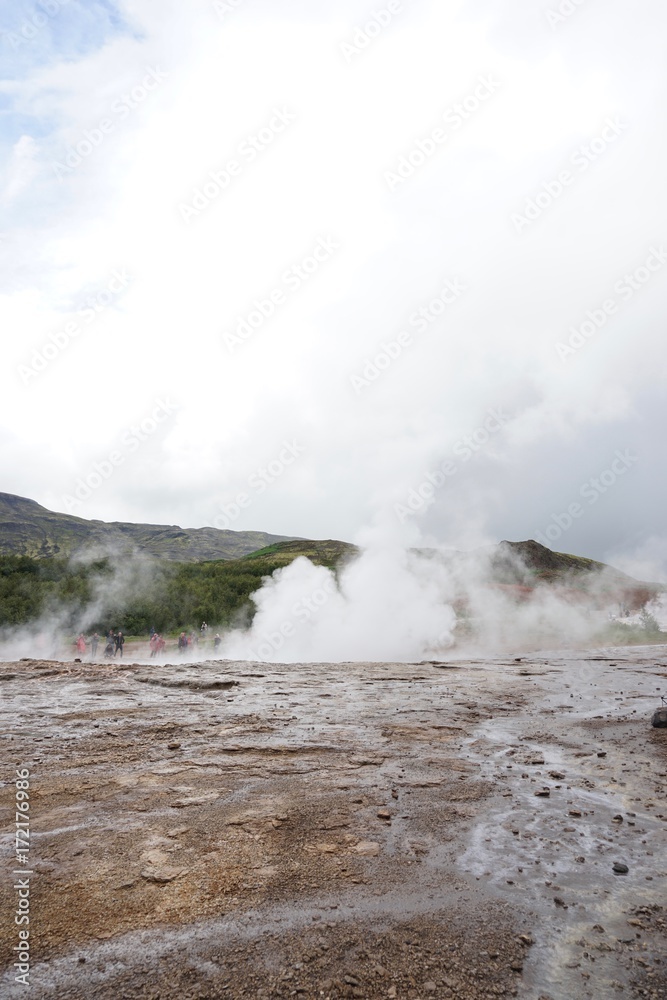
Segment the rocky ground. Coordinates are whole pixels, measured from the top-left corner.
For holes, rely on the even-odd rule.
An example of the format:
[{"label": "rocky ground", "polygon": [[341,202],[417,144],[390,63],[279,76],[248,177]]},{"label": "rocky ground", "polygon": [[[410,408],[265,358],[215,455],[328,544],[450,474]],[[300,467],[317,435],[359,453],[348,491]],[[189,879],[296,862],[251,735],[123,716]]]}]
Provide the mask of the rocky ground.
[{"label": "rocky ground", "polygon": [[[651,714],[667,691],[667,652],[662,646],[444,663],[271,665],[220,661],[195,664],[80,663],[31,660],[0,664],[1,840],[4,873],[0,886],[0,996],[47,998],[401,998],[550,998],[667,997],[666,910],[667,730],[650,728]],[[30,870],[30,987],[14,983],[17,895],[15,870]],[[15,860],[15,770],[30,768],[30,869]]]}]

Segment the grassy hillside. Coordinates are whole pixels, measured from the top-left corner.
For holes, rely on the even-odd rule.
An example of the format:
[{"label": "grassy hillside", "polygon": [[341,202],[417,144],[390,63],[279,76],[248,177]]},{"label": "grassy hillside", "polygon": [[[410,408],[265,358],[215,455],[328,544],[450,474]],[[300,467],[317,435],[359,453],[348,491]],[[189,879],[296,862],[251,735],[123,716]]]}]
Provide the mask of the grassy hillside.
[{"label": "grassy hillside", "polygon": [[291,536],[271,535],[263,532],[223,530],[212,528],[185,529],[175,526],[96,521],[50,511],[31,500],[6,493],[0,493],[0,554],[28,556],[34,558],[64,558],[97,547],[106,552],[124,552],[136,550],[154,558],[183,562],[198,562],[217,559],[237,559],[262,547],[286,540]]},{"label": "grassy hillside", "polygon": [[[283,539],[260,532],[241,532],[99,522],[50,512],[32,501],[0,493],[0,627],[25,625],[42,616],[51,617],[63,629],[105,630],[112,626],[132,635],[146,634],[152,625],[161,633],[199,626],[203,620],[218,628],[249,624],[255,609],[249,596],[260,588],[263,580],[301,555],[320,565],[338,569],[359,552],[353,545],[337,540]],[[528,600],[536,586],[549,585],[573,603],[584,601],[603,607],[615,602],[638,610],[663,587],[641,583],[599,562],[550,550],[532,540],[517,543],[505,541],[490,549],[472,553],[420,550],[422,554],[447,565],[462,584],[470,577],[470,566],[484,566],[485,585],[500,588],[515,601]],[[465,616],[465,586],[454,606]],[[128,553],[141,553],[142,559],[131,558]]]},{"label": "grassy hillside", "polygon": [[[43,615],[56,617],[64,629],[79,629],[87,607],[98,607],[95,616],[86,618],[86,629],[101,631],[114,627],[132,635],[146,634],[153,625],[160,633],[198,626],[204,621],[221,628],[250,623],[254,610],[250,595],[261,587],[263,578],[289,563],[298,555],[306,555],[316,564],[334,568],[350,547],[342,543],[327,541],[306,543],[286,542],[235,560],[220,560],[197,563],[177,563],[168,561],[112,563],[108,558],[86,565],[59,559],[35,559],[23,556],[0,556],[0,627],[24,625]],[[121,575],[122,588],[117,582]]]},{"label": "grassy hillside", "polygon": [[[500,576],[512,575],[513,579],[506,582],[528,583],[537,580],[550,582],[566,574],[575,575],[612,570],[607,565],[591,559],[553,551],[533,540],[518,542],[501,541],[492,556],[494,571]],[[626,576],[613,569],[613,571],[628,580]]]},{"label": "grassy hillside", "polygon": [[663,588],[656,584],[644,584],[608,565],[591,559],[553,551],[533,540],[514,543],[505,540],[497,546],[491,560],[494,579],[499,583],[507,583],[533,587],[538,584],[550,584],[570,588],[587,587],[597,579],[597,588],[603,597],[609,594],[630,595],[637,591],[637,595],[631,598],[633,604],[643,604]]},{"label": "grassy hillside", "polygon": [[332,567],[343,563],[359,552],[358,548],[348,543],[330,539],[317,541],[311,540],[294,540],[277,543],[267,546],[253,553],[246,558],[250,560],[269,560],[277,566],[286,565],[299,556],[307,557],[314,563]]}]

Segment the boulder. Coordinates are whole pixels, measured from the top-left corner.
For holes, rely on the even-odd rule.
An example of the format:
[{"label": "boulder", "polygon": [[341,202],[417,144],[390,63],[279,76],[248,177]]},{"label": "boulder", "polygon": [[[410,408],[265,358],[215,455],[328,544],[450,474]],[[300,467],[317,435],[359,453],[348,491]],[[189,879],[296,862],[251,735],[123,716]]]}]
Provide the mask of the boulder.
[{"label": "boulder", "polygon": [[663,708],[660,708],[655,711],[652,718],[652,726],[658,728],[667,728],[667,707]]}]

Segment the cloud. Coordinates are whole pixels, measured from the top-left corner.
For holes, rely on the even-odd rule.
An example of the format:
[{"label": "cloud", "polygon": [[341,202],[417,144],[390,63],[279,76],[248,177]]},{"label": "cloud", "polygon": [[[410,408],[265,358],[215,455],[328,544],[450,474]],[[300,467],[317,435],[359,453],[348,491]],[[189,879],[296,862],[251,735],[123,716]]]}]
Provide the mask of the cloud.
[{"label": "cloud", "polygon": [[[564,364],[556,346],[615,293],[615,284],[636,270],[662,238],[664,137],[656,126],[665,70],[641,55],[654,49],[665,15],[661,8],[630,25],[589,4],[553,31],[543,4],[421,4],[407,8],[349,65],[339,49],[361,19],[351,1],[322,12],[295,0],[279,7],[247,0],[221,17],[210,2],[156,4],[135,0],[99,10],[87,44],[72,46],[56,34],[57,16],[48,23],[49,47],[0,86],[7,106],[1,142],[9,157],[2,188],[9,209],[0,249],[3,262],[0,320],[7,339],[2,425],[12,440],[4,487],[60,509],[70,484],[108,454],[126,427],[157,394],[172,395],[181,404],[174,420],[92,498],[86,516],[207,525],[287,439],[303,443],[305,457],[250,506],[233,526],[308,536],[350,538],[417,485],[497,405],[513,417],[410,522],[410,531],[438,541],[475,543],[541,531],[621,447],[641,449],[641,467],[563,538],[562,545],[599,558],[629,540],[657,533],[665,498],[659,467],[665,406],[655,398],[667,270],[657,272]],[[19,368],[72,321],[120,268],[132,276],[131,285],[36,379],[25,385]],[[329,237],[341,246],[230,354],[223,337],[275,290],[288,291],[284,276]],[[391,192],[383,175],[438,127],[447,139]],[[422,330],[410,319],[451,280],[465,281],[466,294]],[[406,332],[411,343],[362,393],[355,393],[350,379]],[[542,192],[538,215],[518,233],[511,220]],[[187,223],[180,209],[209,184],[201,211]],[[473,108],[480,77],[499,81],[493,95]],[[232,162],[240,168],[217,194],[212,178]],[[599,144],[609,118],[624,123],[615,140]],[[270,134],[277,111],[294,116],[287,129]],[[557,197],[548,195],[565,169],[574,178]],[[89,24],[72,3],[67,25]],[[73,167],[57,171],[71,150]]]},{"label": "cloud", "polygon": [[256,610],[251,626],[226,633],[220,651],[221,657],[269,662],[418,661],[425,659],[449,659],[482,653],[584,645],[592,641],[602,643],[610,611],[617,612],[623,596],[613,574],[606,570],[580,576],[563,574],[556,584],[537,581],[518,554],[504,547],[480,549],[472,553],[407,550],[401,544],[392,544],[391,533],[379,524],[364,537],[368,547],[335,573],[302,557],[272,574],[252,597]]}]

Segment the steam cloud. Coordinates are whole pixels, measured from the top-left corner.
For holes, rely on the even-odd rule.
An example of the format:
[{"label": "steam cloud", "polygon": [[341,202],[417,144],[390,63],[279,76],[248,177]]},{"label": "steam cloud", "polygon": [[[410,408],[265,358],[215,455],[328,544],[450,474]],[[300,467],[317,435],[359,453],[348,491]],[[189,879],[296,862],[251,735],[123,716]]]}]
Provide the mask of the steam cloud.
[{"label": "steam cloud", "polygon": [[[161,568],[153,561],[136,551],[97,547],[77,553],[70,560],[70,566],[89,566],[102,560],[107,561],[107,572],[91,575],[90,582],[92,591],[91,600],[82,608],[75,609],[66,602],[49,602],[38,619],[27,624],[3,629],[0,638],[0,660],[14,660],[24,657],[39,659],[72,659],[75,655],[72,644],[73,634],[87,633],[94,623],[107,619],[110,627],[114,626],[113,616],[120,609],[138,600],[147,589],[153,588],[162,575]],[[100,656],[104,646],[104,636],[100,636]]]},{"label": "steam cloud", "polygon": [[[619,609],[613,594],[619,583],[605,572],[563,582],[556,586],[545,584],[525,592],[527,588],[493,585],[493,550],[447,556],[434,550],[427,552],[374,542],[336,574],[301,557],[273,574],[253,596],[257,610],[251,628],[228,633],[222,648],[222,657],[273,662],[412,661],[451,655],[453,647],[457,656],[545,647],[559,648],[585,644],[599,635],[610,611]],[[508,552],[504,554],[506,569],[520,580],[529,574],[518,555]],[[464,620],[457,625],[457,610],[464,610]]]},{"label": "steam cloud", "polygon": [[450,578],[444,568],[417,554],[393,546],[368,549],[340,570],[338,575],[301,557],[275,573],[253,597],[257,611],[250,630],[231,632],[223,646],[224,655],[231,658],[293,662],[306,661],[335,662],[351,660],[406,661],[421,657],[427,649],[452,645],[456,615],[449,602],[452,592]]},{"label": "steam cloud", "polygon": [[[502,573],[498,578],[498,547],[467,553],[410,548],[376,527],[365,532],[360,553],[334,572],[301,556],[266,579],[252,597],[256,610],[251,627],[227,630],[215,658],[273,662],[418,661],[426,659],[577,646],[599,641],[610,612],[619,610],[619,580],[614,571],[573,576],[553,584],[534,585],[534,576],[509,546],[502,553]],[[71,636],[106,618],[112,626],[114,611],[141,599],[142,592],[153,589],[162,572],[159,565],[137,553],[88,552],[75,560],[85,564],[106,557],[111,571],[93,577],[93,598],[74,618],[70,606],[51,606],[36,623],[3,632],[0,657],[7,660],[27,656],[48,659],[72,659]],[[647,608],[663,623],[667,614],[664,594]],[[188,660],[200,660],[214,655],[208,646],[188,650]],[[149,663],[147,649],[134,660]],[[176,653],[171,642],[168,657]]]}]

